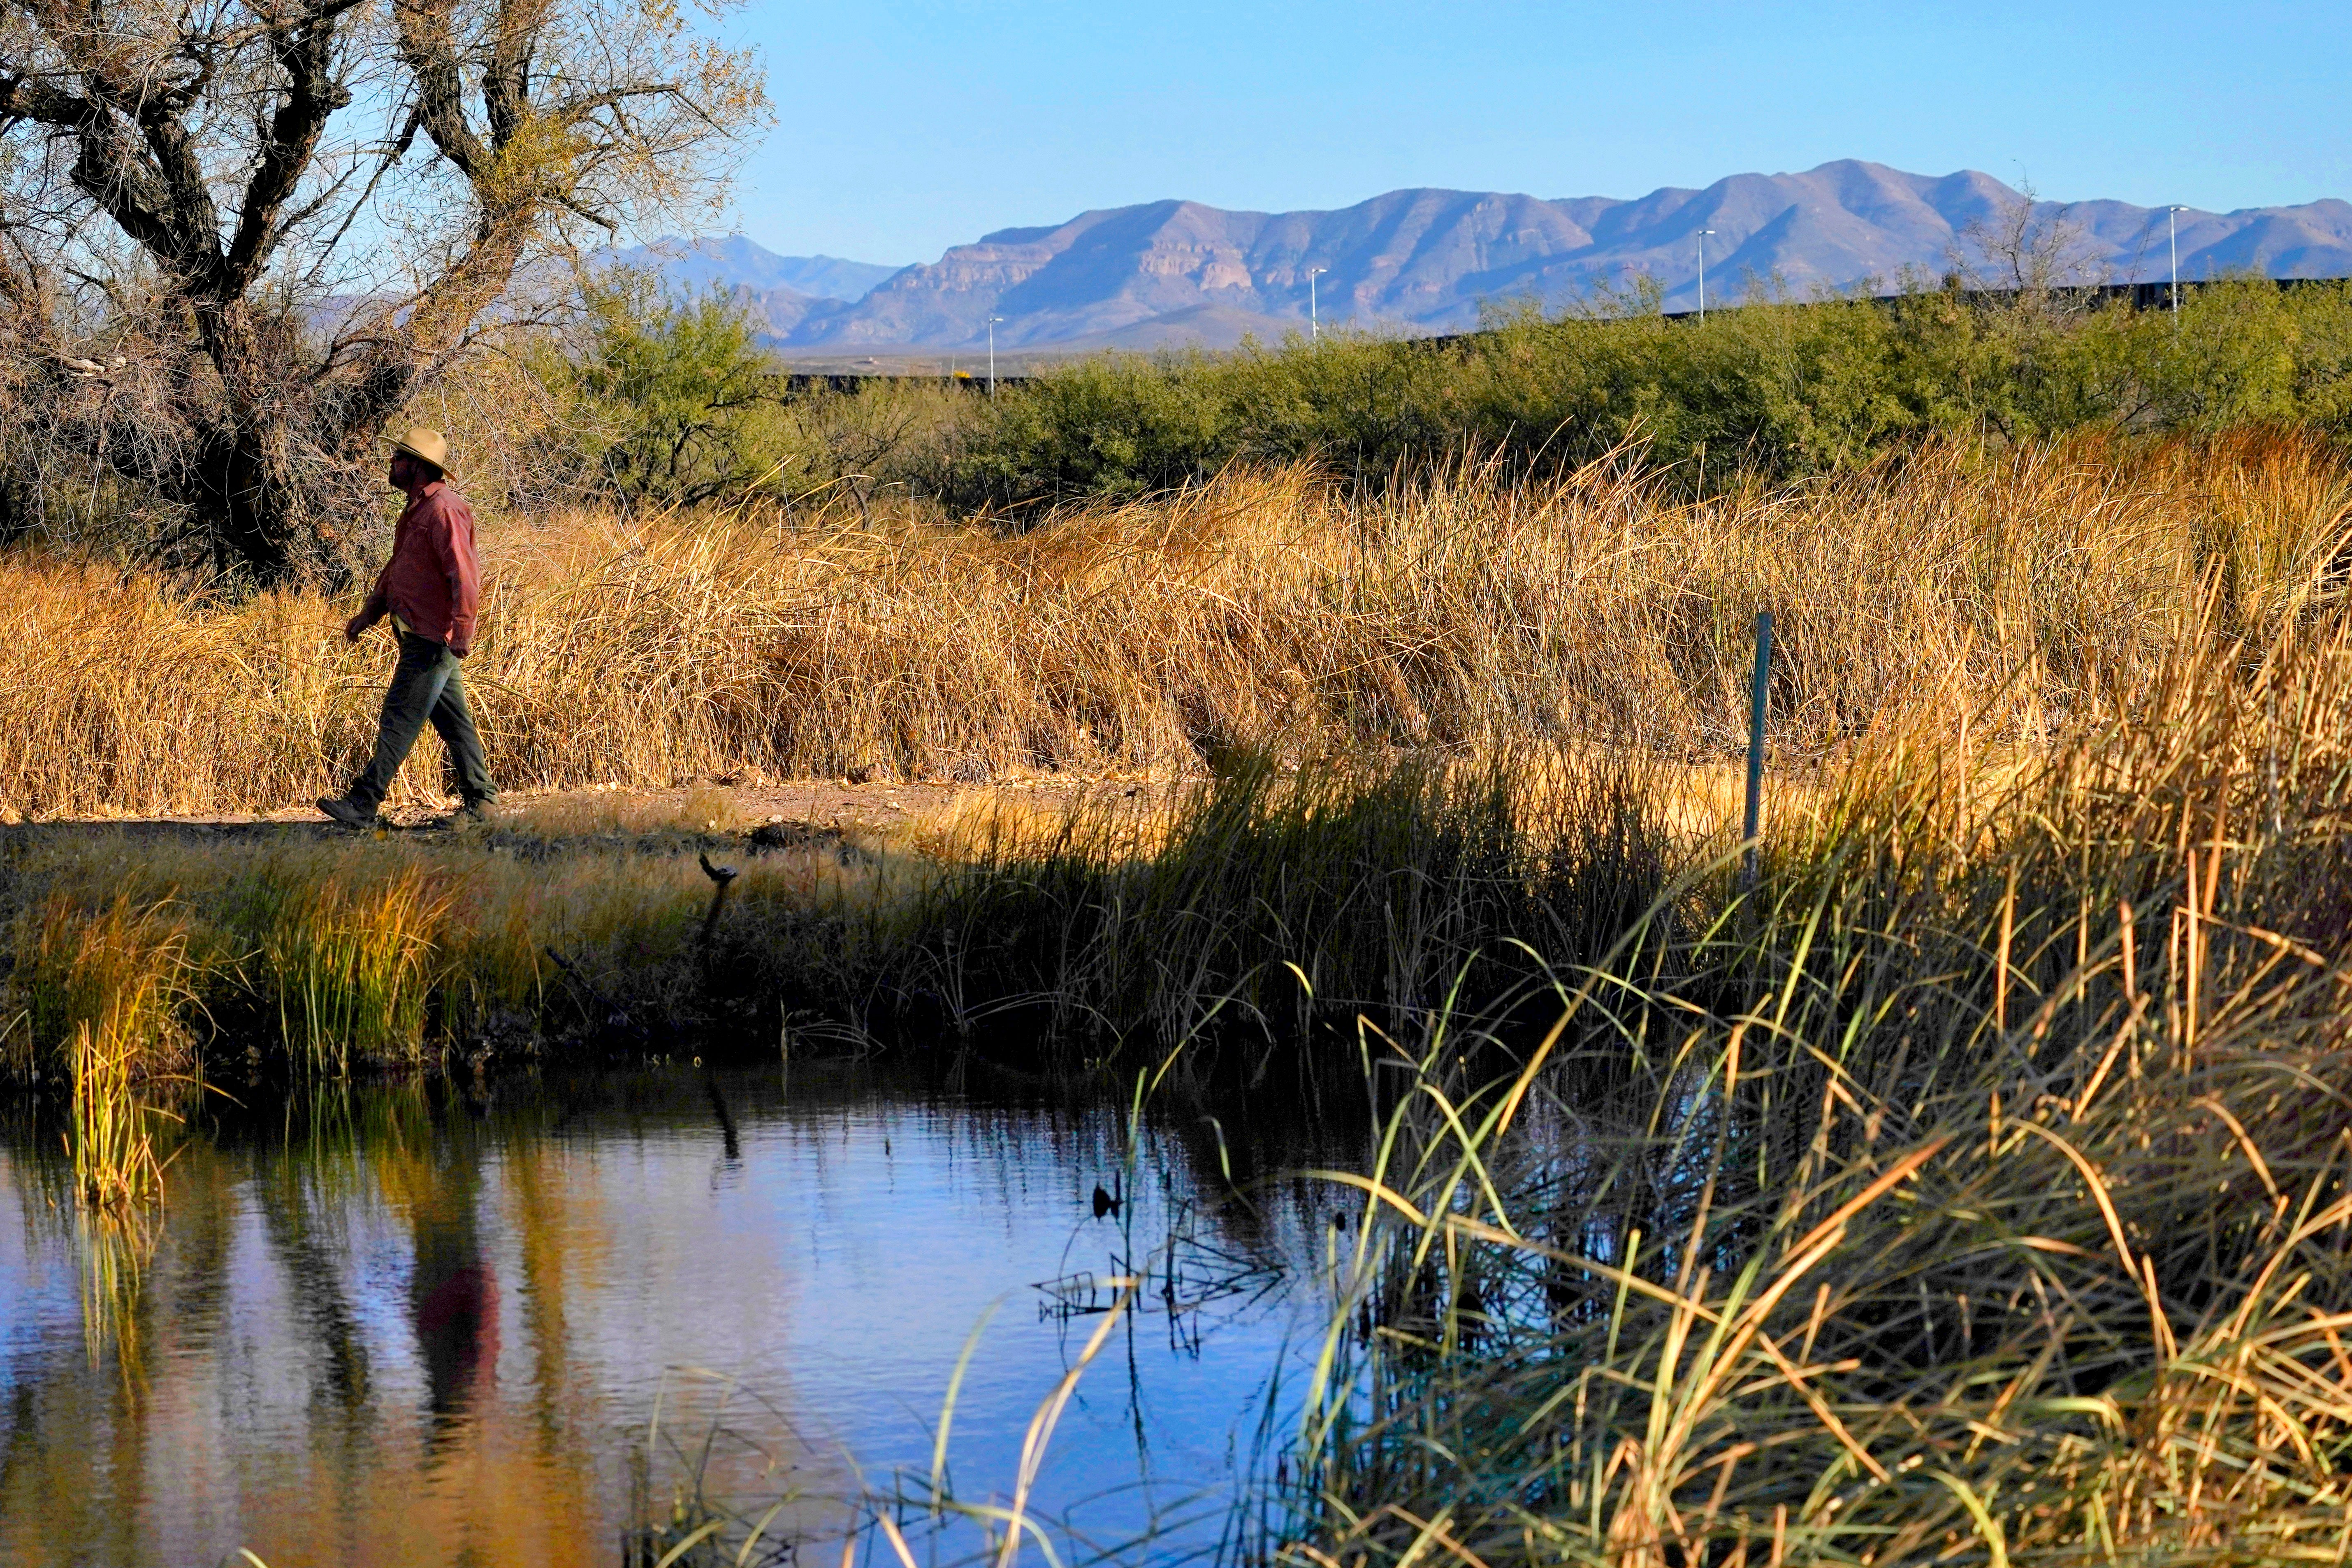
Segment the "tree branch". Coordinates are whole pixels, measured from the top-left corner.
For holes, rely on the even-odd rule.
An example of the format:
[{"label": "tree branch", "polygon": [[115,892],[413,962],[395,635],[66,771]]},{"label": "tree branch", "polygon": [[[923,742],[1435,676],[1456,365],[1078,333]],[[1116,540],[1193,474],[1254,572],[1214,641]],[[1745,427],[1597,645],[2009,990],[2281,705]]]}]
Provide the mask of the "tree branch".
[{"label": "tree branch", "polygon": [[547,0],[500,0],[495,35],[484,77],[483,95],[494,146],[503,148],[509,145],[530,114],[530,68],[538,35],[546,16]]},{"label": "tree branch", "polygon": [[[151,162],[146,168],[164,194],[162,203],[151,203],[163,216],[169,242],[161,248],[149,245],[162,261],[183,277],[217,289],[221,262],[218,214],[205,174],[200,152],[183,118],[184,106],[168,84],[159,85],[131,68],[139,32],[118,22],[100,0],[89,0],[85,20],[54,0],[35,0],[33,8],[94,100],[138,128]],[[118,164],[130,163],[124,145],[115,158]],[[197,72],[198,79],[208,79],[211,67],[205,64]],[[77,183],[89,189],[77,170]]]},{"label": "tree branch", "polygon": [[183,237],[172,209],[172,195],[165,181],[129,140],[121,122],[98,100],[19,76],[0,79],[0,121],[31,121],[71,136],[77,153],[68,174],[74,184],[138,244],[169,264],[176,264],[184,250]]},{"label": "tree branch", "polygon": [[271,34],[271,53],[288,79],[283,97],[270,122],[262,154],[243,195],[237,229],[228,248],[223,270],[223,286],[239,295],[266,262],[285,230],[277,219],[311,162],[331,115],[352,101],[349,89],[332,75],[332,48],[338,19],[358,0],[341,0],[321,8],[299,26]]},{"label": "tree branch", "polygon": [[470,181],[478,184],[489,174],[491,156],[467,120],[463,99],[463,80],[452,36],[455,0],[394,0],[399,55],[417,82],[417,117],[441,153]]}]

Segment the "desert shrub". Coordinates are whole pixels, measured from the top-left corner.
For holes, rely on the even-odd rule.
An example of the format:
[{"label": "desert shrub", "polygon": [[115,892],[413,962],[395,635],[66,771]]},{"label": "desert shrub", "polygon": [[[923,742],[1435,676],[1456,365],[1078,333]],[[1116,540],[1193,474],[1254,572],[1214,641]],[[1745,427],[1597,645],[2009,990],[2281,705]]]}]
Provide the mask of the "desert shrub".
[{"label": "desert shrub", "polygon": [[1932,437],[1964,436],[2015,444],[2097,430],[2156,434],[2259,425],[2352,429],[2352,284],[2282,288],[2262,279],[2227,279],[2189,290],[2179,317],[2076,290],[1971,291],[1912,277],[1895,296],[1834,295],[1800,302],[1766,282],[1751,286],[1747,303],[1697,321],[1664,319],[1631,296],[1601,312],[1550,318],[1533,307],[1497,309],[1480,332],[1451,340],[1393,340],[1345,332],[1215,353],[1104,354],[1054,366],[971,413],[940,467],[937,489],[958,504],[1014,506],[1139,495],[1197,481],[1234,462],[1314,458],[1354,479],[1378,481],[1474,452],[1521,468],[1580,465],[1636,442],[1689,493],[1707,493],[1751,474],[1775,479],[1852,470]]},{"label": "desert shrub", "polygon": [[[971,394],[925,379],[874,378],[853,388],[783,372],[766,348],[742,300],[717,289],[689,298],[666,293],[654,274],[620,268],[586,282],[578,315],[539,336],[525,358],[540,395],[484,412],[491,444],[530,453],[506,488],[524,506],[577,500],[583,491],[609,499],[625,511],[761,497],[793,502],[839,489],[861,505],[883,488],[928,490],[945,434]],[[532,404],[545,404],[552,416],[531,417]]]},{"label": "desert shrub", "polygon": [[943,489],[943,462],[982,397],[969,384],[915,377],[874,377],[845,384],[817,376],[789,384],[783,395],[761,406],[752,416],[753,437],[767,464],[764,489],[793,503],[820,504],[835,494],[863,510],[878,495],[936,497]]},{"label": "desert shrub", "polygon": [[606,273],[586,285],[580,346],[571,356],[542,348],[545,379],[563,395],[572,414],[560,436],[568,449],[552,455],[573,465],[582,481],[628,507],[689,504],[747,489],[762,478],[755,412],[781,394],[778,379],[741,306],[717,289],[689,300],[667,296],[655,275],[624,269]]},{"label": "desert shrub", "polygon": [[1030,521],[1055,505],[1133,499],[1203,482],[1228,467],[1309,461],[1373,489],[1474,454],[1519,472],[1576,468],[1636,444],[1682,494],[1717,493],[1751,476],[1771,481],[1851,471],[1939,437],[2032,444],[2093,431],[2157,434],[2264,425],[2352,433],[2352,287],[2228,279],[2189,289],[2178,318],[2079,290],[1971,291],[1915,277],[1887,298],[1855,292],[1800,300],[1767,280],[1704,322],[1665,318],[1638,291],[1563,317],[1527,305],[1496,307],[1478,332],[1446,340],[1399,340],[1345,331],[1233,350],[1092,354],[1056,363],[987,399],[942,377],[791,377],[772,362],[741,303],[720,293],[673,299],[650,277],[614,275],[590,287],[580,321],[528,354],[537,390],[514,390],[487,361],[465,413],[503,449],[529,448],[510,493],[528,507],[593,489],[630,509],[764,496],[797,504],[836,492],[860,507],[893,491]]}]

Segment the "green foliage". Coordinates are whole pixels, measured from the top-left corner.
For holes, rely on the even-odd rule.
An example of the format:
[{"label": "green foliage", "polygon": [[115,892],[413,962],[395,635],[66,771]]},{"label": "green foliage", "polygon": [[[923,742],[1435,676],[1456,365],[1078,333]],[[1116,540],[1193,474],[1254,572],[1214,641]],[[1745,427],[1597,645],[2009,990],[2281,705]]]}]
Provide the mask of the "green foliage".
[{"label": "green foliage", "polygon": [[1190,351],[1156,356],[1101,355],[1056,367],[981,410],[946,479],[950,498],[968,503],[1130,497],[1202,479],[1238,460],[1284,461],[1314,456],[1344,465],[1351,456],[1385,464],[1417,451],[1427,455],[1445,446],[1459,425],[1451,415],[1456,389],[1444,355],[1415,346],[1333,333],[1311,347],[1295,336],[1275,349],[1252,342],[1227,355]]},{"label": "green foliage", "polygon": [[2226,279],[2188,291],[2178,318],[2078,292],[1968,293],[1912,276],[1895,297],[1832,296],[1801,302],[1757,289],[1744,306],[1697,321],[1664,319],[1640,296],[1604,300],[1605,310],[1552,319],[1529,306],[1492,315],[1482,332],[1451,340],[1395,341],[1344,332],[1232,352],[1095,356],[1051,370],[977,411],[941,473],[941,489],[965,505],[1128,497],[1196,480],[1234,462],[1316,458],[1342,471],[1372,477],[1468,452],[1522,463],[1590,461],[1632,441],[1682,470],[1695,489],[1742,471],[1778,479],[1855,468],[1902,445],[1941,434],[2027,441],[2089,430],[2207,431],[2258,423],[2352,431],[2352,285],[2309,285],[2287,291],[2260,279]]},{"label": "green foliage", "polygon": [[529,460],[507,488],[542,500],[546,488],[598,492],[627,508],[687,506],[759,494],[788,499],[841,489],[861,504],[874,490],[892,484],[929,489],[937,456],[950,445],[947,432],[972,395],[941,384],[877,379],[849,392],[815,379],[796,384],[765,349],[743,304],[719,289],[688,300],[665,294],[656,275],[621,269],[587,285],[580,333],[567,345],[543,340],[529,367],[558,411],[554,419],[524,437]]},{"label": "green foliage", "polygon": [[551,368],[575,400],[579,451],[594,483],[628,504],[688,504],[747,489],[761,478],[755,433],[757,412],[779,395],[778,379],[742,308],[719,289],[684,301],[665,296],[650,274],[619,270],[590,285],[586,294],[588,342],[577,359]]},{"label": "green foliage", "polygon": [[940,381],[878,378],[852,390],[781,374],[739,303],[717,292],[685,301],[664,296],[651,277],[620,272],[591,288],[583,341],[536,367],[567,413],[541,439],[541,471],[634,505],[685,505],[759,492],[790,499],[837,493],[859,503],[895,488],[968,509],[1121,500],[1199,482],[1230,465],[1312,459],[1364,480],[1474,455],[1520,467],[1585,463],[1636,442],[1690,489],[1710,489],[1741,474],[1777,479],[1858,469],[1892,450],[1943,435],[2020,444],[2087,431],[2205,433],[2255,424],[2352,433],[2352,286],[2226,279],[2189,289],[2179,315],[2057,289],[1983,294],[1910,275],[1892,298],[1833,295],[1801,301],[1765,288],[1703,322],[1658,315],[1654,290],[1604,296],[1576,315],[1549,318],[1531,303],[1491,311],[1481,331],[1451,340],[1393,340],[1345,331],[1212,352],[1087,355],[984,398]]}]

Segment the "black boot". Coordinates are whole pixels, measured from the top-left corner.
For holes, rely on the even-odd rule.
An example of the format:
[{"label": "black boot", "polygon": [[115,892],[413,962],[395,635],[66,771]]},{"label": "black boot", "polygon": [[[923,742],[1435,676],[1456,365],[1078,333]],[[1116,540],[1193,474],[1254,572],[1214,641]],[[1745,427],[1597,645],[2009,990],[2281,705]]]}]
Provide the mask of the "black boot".
[{"label": "black boot", "polygon": [[358,830],[368,830],[381,826],[381,819],[374,811],[366,809],[346,798],[322,797],[316,802],[319,810],[342,826]]}]

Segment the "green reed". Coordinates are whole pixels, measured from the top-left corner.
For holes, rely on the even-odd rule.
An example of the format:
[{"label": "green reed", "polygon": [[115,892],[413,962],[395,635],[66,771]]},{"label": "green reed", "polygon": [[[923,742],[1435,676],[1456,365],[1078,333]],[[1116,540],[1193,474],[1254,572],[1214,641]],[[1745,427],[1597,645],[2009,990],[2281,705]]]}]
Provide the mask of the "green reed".
[{"label": "green reed", "polygon": [[260,933],[259,952],[240,968],[265,1009],[275,1013],[281,1047],[310,1075],[342,1076],[355,1062],[413,1065],[421,1058],[436,965],[436,936],[446,914],[447,893],[431,887],[421,867],[398,868],[381,879],[307,882],[259,878],[247,895],[254,902],[240,914]]},{"label": "green reed", "polygon": [[20,1076],[58,1083],[69,1093],[66,1139],[80,1201],[101,1209],[119,1209],[160,1194],[164,1161],[157,1150],[158,1123],[169,1119],[152,1096],[185,1070],[191,1047],[183,1012],[195,993],[202,965],[193,958],[183,913],[167,900],[143,903],[121,894],[91,912],[54,895],[18,915],[12,987],[17,1005],[0,1040],[0,1057]]}]

